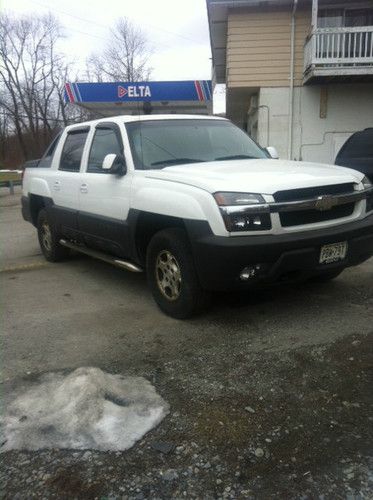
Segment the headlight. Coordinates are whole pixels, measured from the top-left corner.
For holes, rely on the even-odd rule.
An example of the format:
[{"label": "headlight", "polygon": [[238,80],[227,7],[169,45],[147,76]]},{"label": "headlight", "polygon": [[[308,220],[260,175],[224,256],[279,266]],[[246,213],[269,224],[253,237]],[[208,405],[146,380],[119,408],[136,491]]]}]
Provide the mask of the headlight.
[{"label": "headlight", "polygon": [[362,179],[362,183],[365,189],[367,189],[371,187],[372,187],[372,183],[371,182],[367,176],[366,176]]},{"label": "headlight", "polygon": [[258,231],[271,229],[271,220],[269,212],[263,213],[263,207],[267,208],[266,203],[262,195],[251,193],[218,192],[213,195],[219,207],[224,220],[227,231],[231,232],[244,231]]},{"label": "headlight", "polygon": [[214,197],[217,202],[219,206],[244,205],[258,204],[265,203],[264,198],[260,194],[244,193],[220,192],[214,194]]}]

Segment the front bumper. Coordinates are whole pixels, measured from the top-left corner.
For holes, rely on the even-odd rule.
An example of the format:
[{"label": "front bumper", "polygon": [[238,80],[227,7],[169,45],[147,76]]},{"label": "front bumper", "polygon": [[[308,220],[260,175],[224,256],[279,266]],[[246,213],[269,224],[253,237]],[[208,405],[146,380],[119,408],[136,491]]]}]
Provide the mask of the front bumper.
[{"label": "front bumper", "polygon": [[[334,227],[299,233],[276,235],[225,237],[213,235],[207,223],[200,222],[198,227],[189,228],[190,236],[196,269],[202,287],[208,290],[244,290],[253,287],[287,281],[298,281],[334,269],[341,269],[359,264],[373,256],[373,214],[364,219]],[[332,264],[319,264],[320,249],[324,245],[341,242],[348,241],[348,251],[345,260]],[[244,282],[240,278],[241,271],[248,266],[254,266],[261,263],[261,269],[258,275]]]}]

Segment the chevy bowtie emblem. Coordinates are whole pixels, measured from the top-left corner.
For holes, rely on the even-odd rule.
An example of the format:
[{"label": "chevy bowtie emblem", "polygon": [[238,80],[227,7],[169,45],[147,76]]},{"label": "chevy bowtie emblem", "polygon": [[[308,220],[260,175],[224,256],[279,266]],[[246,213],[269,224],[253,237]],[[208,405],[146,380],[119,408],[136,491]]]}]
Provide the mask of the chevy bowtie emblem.
[{"label": "chevy bowtie emblem", "polygon": [[333,196],[329,195],[325,195],[327,196],[319,196],[316,201],[315,208],[320,211],[324,211],[332,209],[337,203]]}]

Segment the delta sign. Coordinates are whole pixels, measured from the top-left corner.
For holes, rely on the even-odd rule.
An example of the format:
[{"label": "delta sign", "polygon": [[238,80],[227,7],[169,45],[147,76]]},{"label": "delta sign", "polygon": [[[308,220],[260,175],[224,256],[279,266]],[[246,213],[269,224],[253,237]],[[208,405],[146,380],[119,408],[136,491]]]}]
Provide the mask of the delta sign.
[{"label": "delta sign", "polygon": [[121,82],[75,83],[66,83],[64,94],[65,102],[77,103],[110,102],[161,101],[212,101],[212,90],[211,81],[203,80],[196,80],[194,81],[142,82]]},{"label": "delta sign", "polygon": [[149,85],[127,85],[126,87],[121,85],[118,85],[118,98],[123,98],[127,96],[129,98],[135,97],[136,98],[142,98],[147,97],[151,98],[151,91]]}]

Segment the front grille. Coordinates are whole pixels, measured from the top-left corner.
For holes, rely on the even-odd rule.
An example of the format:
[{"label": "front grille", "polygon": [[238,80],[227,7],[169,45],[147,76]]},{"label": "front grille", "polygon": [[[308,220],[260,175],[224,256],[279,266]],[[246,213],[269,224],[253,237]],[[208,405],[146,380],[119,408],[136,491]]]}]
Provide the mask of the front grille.
[{"label": "front grille", "polygon": [[293,212],[288,212],[280,213],[280,218],[282,226],[285,227],[322,222],[341,218],[351,216],[354,210],[354,203],[347,204],[338,206],[326,211],[310,210],[305,210]]},{"label": "front grille", "polygon": [[[311,209],[312,210],[302,210],[291,212],[280,212],[280,218],[282,226],[285,227],[322,222],[338,219],[352,215],[355,207],[355,203],[349,203],[331,208],[333,209],[323,211]],[[347,183],[337,185],[308,188],[280,191],[274,194],[274,198],[276,202],[302,201],[312,199],[324,195],[333,195],[346,194],[354,192],[354,183]]]},{"label": "front grille", "polygon": [[345,183],[347,184],[342,184],[327,186],[323,186],[280,191],[274,194],[274,198],[276,202],[297,201],[301,200],[305,200],[315,198],[322,195],[332,195],[352,193],[354,192],[354,183]]}]

